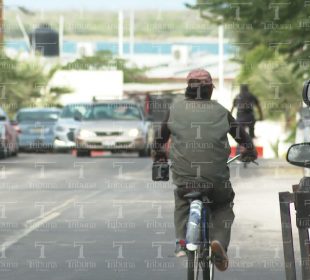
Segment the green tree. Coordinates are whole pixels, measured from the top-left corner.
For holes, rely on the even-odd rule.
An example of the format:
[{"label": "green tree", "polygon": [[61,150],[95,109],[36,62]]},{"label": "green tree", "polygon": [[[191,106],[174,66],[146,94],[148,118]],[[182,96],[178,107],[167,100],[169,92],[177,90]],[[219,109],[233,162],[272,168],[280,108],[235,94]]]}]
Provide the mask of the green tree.
[{"label": "green tree", "polygon": [[57,71],[57,67],[54,67],[48,71],[45,70],[43,65],[37,60],[26,60],[14,59],[4,56],[2,56],[0,60],[0,69],[1,73],[0,78],[0,90],[1,92],[0,97],[1,99],[0,104],[11,118],[17,110],[23,107],[50,106],[57,106],[60,95],[64,93],[69,93],[71,89],[65,88],[49,88],[48,83],[53,74]]},{"label": "green tree", "polygon": [[272,58],[262,60],[252,71],[251,73],[246,76],[246,80],[243,76],[242,82],[247,82],[250,86],[252,91],[260,100],[264,115],[272,119],[281,119],[285,124],[286,128],[293,128],[295,125],[295,119],[296,113],[301,106],[302,100],[301,101],[300,91],[302,83],[300,78],[292,70],[293,66],[287,64],[283,56],[278,55]]},{"label": "green tree", "polygon": [[93,56],[86,56],[79,58],[63,67],[64,70],[98,70],[115,69],[123,71],[124,77],[124,81],[125,83],[138,81],[143,78],[146,69],[142,69],[128,63],[126,60],[115,57],[111,52],[107,51],[99,51]]},{"label": "green tree", "polygon": [[303,79],[308,77],[310,50],[305,39],[305,32],[309,31],[310,23],[304,1],[297,0],[289,2],[271,2],[267,0],[237,2],[233,0],[197,0],[196,5],[192,6],[188,5],[189,8],[198,10],[202,17],[214,23],[223,25],[224,29],[234,33],[233,45],[237,50],[233,59],[241,64],[241,70],[237,79],[238,83],[249,83],[251,90],[261,99],[264,115],[270,118],[282,119],[288,128],[294,126],[295,115],[301,104],[300,93]]},{"label": "green tree", "polygon": [[239,2],[234,0],[197,0],[197,4],[193,6],[187,5],[192,9],[198,10],[202,16],[214,23],[223,23],[226,30],[232,31],[235,34],[236,42],[241,54],[251,51],[258,45],[264,45],[272,50],[276,50],[281,54],[285,55],[287,61],[293,65],[293,69],[298,75],[304,78],[309,77],[310,53],[309,43],[307,36],[310,30],[310,18],[308,17],[310,6],[309,1],[299,0],[280,2],[265,0],[256,1],[252,0]]}]

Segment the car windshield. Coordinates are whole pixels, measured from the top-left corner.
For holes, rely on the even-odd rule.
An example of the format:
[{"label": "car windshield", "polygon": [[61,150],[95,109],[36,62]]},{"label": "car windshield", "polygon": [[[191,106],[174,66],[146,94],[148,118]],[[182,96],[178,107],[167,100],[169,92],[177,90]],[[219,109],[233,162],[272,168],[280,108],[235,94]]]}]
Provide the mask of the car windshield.
[{"label": "car windshield", "polygon": [[33,121],[57,121],[57,120],[59,116],[59,112],[55,111],[28,111],[30,112],[25,111],[23,112],[19,112],[17,116],[17,120],[18,122]]},{"label": "car windshield", "polygon": [[138,107],[132,104],[100,104],[92,106],[87,111],[84,117],[84,120],[141,120],[141,115],[140,111]]},{"label": "car windshield", "polygon": [[75,115],[80,114],[78,115],[84,116],[87,110],[87,107],[90,105],[84,104],[72,104],[64,107],[61,113],[60,118],[71,118],[73,119]]}]

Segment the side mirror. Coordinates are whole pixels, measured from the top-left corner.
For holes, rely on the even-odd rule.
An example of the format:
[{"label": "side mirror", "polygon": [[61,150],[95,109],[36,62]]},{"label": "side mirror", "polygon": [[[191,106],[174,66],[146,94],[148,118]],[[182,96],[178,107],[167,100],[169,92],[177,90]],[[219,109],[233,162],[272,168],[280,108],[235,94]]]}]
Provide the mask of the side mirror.
[{"label": "side mirror", "polygon": [[0,121],[5,121],[6,119],[7,118],[3,115],[0,115]]},{"label": "side mirror", "polygon": [[309,80],[305,82],[304,85],[302,93],[302,98],[304,102],[307,106],[310,106],[310,80]]},{"label": "side mirror", "polygon": [[310,168],[310,143],[302,143],[298,144],[295,144],[290,147],[287,154],[287,161],[293,165],[299,166],[302,167]]}]

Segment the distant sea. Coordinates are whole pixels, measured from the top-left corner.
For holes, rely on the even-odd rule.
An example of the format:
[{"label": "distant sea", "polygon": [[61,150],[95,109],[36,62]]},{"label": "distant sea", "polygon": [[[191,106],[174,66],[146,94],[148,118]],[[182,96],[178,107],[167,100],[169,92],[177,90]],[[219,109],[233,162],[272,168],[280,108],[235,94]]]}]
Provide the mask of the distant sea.
[{"label": "distant sea", "polygon": [[[137,54],[171,54],[172,46],[175,45],[184,45],[190,47],[192,53],[203,53],[218,54],[218,43],[191,43],[177,42],[173,43],[153,42],[137,42],[134,46],[134,52]],[[109,42],[99,41],[93,43],[96,51],[105,50],[111,51],[113,53],[118,53],[118,42]],[[25,42],[21,40],[17,40],[15,41],[6,41],[5,44],[7,48],[12,48],[16,50],[23,51],[27,51],[27,46]],[[64,41],[63,48],[63,53],[74,54],[77,50],[77,46],[78,42],[74,41]],[[228,44],[224,44],[224,53],[227,54],[233,53],[234,46]],[[125,42],[123,46],[123,50],[125,54],[129,54],[129,43]]]}]

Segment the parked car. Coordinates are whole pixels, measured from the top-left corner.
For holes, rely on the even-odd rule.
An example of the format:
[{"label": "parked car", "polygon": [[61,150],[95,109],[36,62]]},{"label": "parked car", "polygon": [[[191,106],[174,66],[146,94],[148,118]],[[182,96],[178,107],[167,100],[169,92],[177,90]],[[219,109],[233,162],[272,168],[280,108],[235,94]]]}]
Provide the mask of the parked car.
[{"label": "parked car", "polygon": [[54,151],[68,151],[75,147],[74,134],[76,130],[80,124],[80,122],[75,120],[74,117],[81,117],[86,113],[87,107],[91,104],[87,103],[79,103],[75,104],[69,104],[64,107],[55,126]]},{"label": "parked car", "polygon": [[153,134],[151,128],[151,124],[144,116],[140,106],[130,101],[103,101],[94,103],[90,106],[88,108],[83,118],[75,118],[81,120],[81,124],[75,134],[77,152],[77,156],[90,156],[91,150],[102,150],[114,152],[119,152],[123,151],[128,152],[138,152],[140,157],[148,156],[150,153],[150,145],[153,138]]},{"label": "parked car", "polygon": [[60,112],[60,110],[56,108],[25,108],[18,111],[16,115],[16,119],[18,126],[20,130],[19,141],[19,146],[21,150],[52,150],[53,146],[54,138],[54,127],[58,119]]},{"label": "parked car", "polygon": [[16,156],[18,153],[19,147],[18,142],[18,133],[12,125],[5,111],[1,108],[0,109],[0,157],[1,159],[5,158],[9,156]]}]

